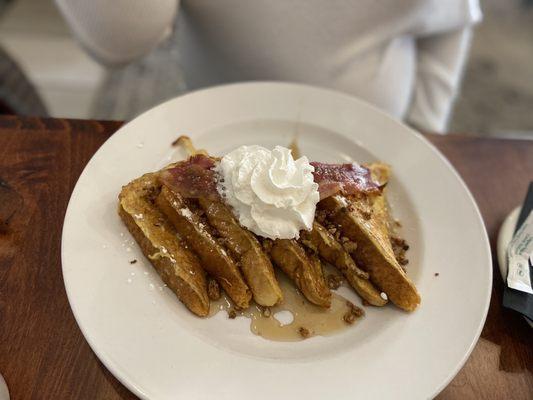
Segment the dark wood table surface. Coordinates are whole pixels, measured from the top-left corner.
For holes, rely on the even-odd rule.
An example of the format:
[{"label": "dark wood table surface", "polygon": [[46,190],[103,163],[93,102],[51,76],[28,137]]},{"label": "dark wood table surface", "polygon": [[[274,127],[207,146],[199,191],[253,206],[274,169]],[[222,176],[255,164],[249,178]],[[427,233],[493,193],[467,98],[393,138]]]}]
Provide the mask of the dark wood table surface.
[{"label": "dark wood table surface", "polygon": [[[120,127],[121,123],[73,120],[0,117],[0,177],[21,195],[24,207],[12,218],[8,232],[0,233],[0,370],[8,384],[12,399],[130,399],[135,398],[99,361],[83,337],[70,310],[62,279],[60,252],[63,219],[71,192],[86,163],[107,138]],[[501,307],[503,285],[497,268],[494,250],[494,282],[490,309],[481,337],[467,363],[446,389],[439,395],[439,399],[533,399],[533,332],[519,316]],[[529,181],[533,180],[533,142],[484,139],[458,135],[426,136],[447,156],[466,182],[477,201],[484,219],[493,250],[499,227],[507,214],[523,200]]]}]

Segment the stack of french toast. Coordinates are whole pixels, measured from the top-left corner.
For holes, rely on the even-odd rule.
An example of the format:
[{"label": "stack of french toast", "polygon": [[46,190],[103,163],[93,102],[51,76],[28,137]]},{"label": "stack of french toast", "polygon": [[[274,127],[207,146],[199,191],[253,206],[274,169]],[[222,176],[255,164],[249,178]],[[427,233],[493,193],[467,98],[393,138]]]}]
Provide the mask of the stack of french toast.
[{"label": "stack of french toast", "polygon": [[218,160],[204,153],[192,154],[188,160],[172,164],[159,171],[146,174],[124,186],[119,196],[119,214],[133,236],[162,279],[184,305],[197,316],[204,317],[209,315],[212,287],[221,287],[237,309],[247,309],[253,302],[264,307],[271,307],[283,302],[283,295],[275,274],[275,267],[283,271],[308,301],[318,306],[328,308],[331,302],[331,286],[324,272],[324,264],[332,264],[367,305],[383,306],[389,301],[405,311],[413,311],[421,301],[417,290],[404,271],[406,245],[392,236],[393,221],[389,214],[384,190],[390,174],[389,166],[378,163],[365,166],[379,190],[345,193],[341,190],[323,198],[317,205],[312,231],[301,231],[298,239],[268,239],[257,236],[242,226],[222,197],[212,196],[205,191],[182,191],[171,179],[182,178],[197,185],[202,179],[202,173],[215,165]]}]

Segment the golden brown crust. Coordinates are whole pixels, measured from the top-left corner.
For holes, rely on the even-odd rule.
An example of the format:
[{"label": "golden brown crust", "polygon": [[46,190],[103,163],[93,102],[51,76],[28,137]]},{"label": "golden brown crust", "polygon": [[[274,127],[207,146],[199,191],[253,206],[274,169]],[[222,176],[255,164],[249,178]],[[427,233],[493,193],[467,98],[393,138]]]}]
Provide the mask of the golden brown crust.
[{"label": "golden brown crust", "polygon": [[329,307],[331,303],[331,294],[324,277],[321,264],[319,260],[316,256],[308,255],[305,251],[295,240],[283,239],[279,239],[273,241],[270,251],[270,256],[273,262],[287,274],[301,291],[304,296],[312,303],[324,307]]},{"label": "golden brown crust", "polygon": [[[354,197],[347,199],[340,196],[335,196],[325,199],[319,203],[319,207],[328,211],[329,218],[341,227],[342,233],[357,244],[355,252],[356,258],[364,264],[370,274],[371,281],[387,294],[389,299],[397,306],[407,311],[413,311],[420,304],[420,296],[415,286],[409,279],[395,258],[391,245],[388,232],[384,197],[380,196],[366,196]],[[375,209],[373,203],[378,200]]]},{"label": "golden brown crust", "polygon": [[[209,312],[209,299],[204,269],[217,280],[238,308],[248,308],[253,293],[256,302],[263,306],[273,306],[281,301],[282,295],[270,259],[286,273],[309,301],[319,306],[330,307],[331,293],[325,280],[318,255],[338,268],[361,297],[370,304],[381,306],[387,302],[374,285],[385,292],[394,304],[407,311],[413,311],[420,302],[420,297],[415,287],[398,263],[391,245],[388,208],[384,195],[343,197],[334,196],[321,201],[317,210],[325,214],[325,219],[337,225],[348,243],[341,243],[338,230],[335,236],[317,221],[311,232],[303,232],[300,242],[313,251],[306,252],[296,240],[270,240],[267,253],[262,248],[257,238],[239,224],[228,207],[221,202],[201,199],[193,205],[158,182],[157,173],[147,174],[125,186],[119,196],[119,214],[130,231],[163,280],[192,312],[205,317]],[[384,164],[370,164],[370,169],[374,178],[384,185],[389,180],[390,168]],[[370,281],[357,266],[350,253],[368,270]],[[349,249],[346,244],[355,245]]]},{"label": "golden brown crust", "polygon": [[239,262],[241,271],[252,292],[255,302],[263,306],[273,306],[279,303],[283,298],[281,290],[275,276],[273,267],[270,260],[264,252],[257,238],[249,231],[241,227],[233,215],[232,211],[222,202],[205,199],[199,199],[199,205],[203,209],[210,224],[217,230],[219,235],[224,238],[226,246]]},{"label": "golden brown crust", "polygon": [[184,201],[180,196],[163,186],[160,193],[157,197],[156,204],[172,223],[179,234],[196,254],[200,258],[203,268],[218,281],[237,307],[243,309],[248,308],[252,295],[241,274],[235,262],[217,242],[201,223],[196,214],[189,209]]},{"label": "golden brown crust", "polygon": [[372,305],[377,306],[382,306],[386,304],[387,300],[382,298],[380,293],[368,279],[368,275],[359,269],[353,259],[343,247],[325,227],[315,221],[312,230],[302,232],[301,242],[305,245],[317,251],[320,256],[327,262],[339,269],[357,293],[365,300]]},{"label": "golden brown crust", "polygon": [[143,253],[150,261],[162,279],[183,303],[195,314],[202,317],[208,316],[209,310],[209,299],[207,293],[205,274],[196,256],[186,248],[184,244],[177,239],[174,227],[169,224],[161,213],[152,203],[150,199],[158,190],[155,174],[147,174],[123,187],[119,197],[119,206],[118,213],[139,245]]}]

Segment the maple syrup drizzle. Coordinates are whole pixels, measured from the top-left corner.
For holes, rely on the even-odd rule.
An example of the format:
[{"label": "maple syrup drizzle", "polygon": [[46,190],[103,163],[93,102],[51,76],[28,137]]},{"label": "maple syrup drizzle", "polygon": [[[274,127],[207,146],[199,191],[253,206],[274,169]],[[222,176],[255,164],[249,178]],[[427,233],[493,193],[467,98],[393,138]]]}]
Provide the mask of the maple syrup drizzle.
[{"label": "maple syrup drizzle", "polygon": [[[299,341],[312,336],[328,336],[350,327],[349,323],[345,322],[345,316],[351,312],[351,305],[344,297],[332,291],[331,305],[328,309],[311,304],[284,274],[278,273],[277,278],[284,297],[283,302],[279,305],[266,309],[253,303],[247,310],[236,310],[228,297],[224,292],[218,301],[211,302],[210,317],[221,311],[226,311],[229,316],[250,318],[250,332],[269,340],[288,342]],[[287,321],[287,317],[292,313],[292,321]],[[285,320],[283,324],[280,320]],[[284,314],[282,319],[281,314]]]}]

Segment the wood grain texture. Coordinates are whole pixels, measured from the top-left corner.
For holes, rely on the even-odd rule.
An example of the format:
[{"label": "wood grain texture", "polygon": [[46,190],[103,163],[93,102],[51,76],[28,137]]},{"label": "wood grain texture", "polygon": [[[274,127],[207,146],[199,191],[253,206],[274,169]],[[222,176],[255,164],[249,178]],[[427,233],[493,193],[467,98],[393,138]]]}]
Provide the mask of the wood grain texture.
[{"label": "wood grain texture", "polygon": [[[6,379],[13,399],[135,399],[133,395],[112,376],[94,355],[77,326],[69,307],[62,279],[60,256],[61,229],[70,194],[83,168],[97,149],[121,124],[117,122],[105,122],[32,118],[0,117],[0,180],[4,180],[24,198],[23,210],[14,214],[7,234],[0,234],[0,371]],[[533,334],[518,315],[501,308],[502,282],[495,266],[493,295],[488,317],[481,338],[467,363],[448,387],[439,395],[439,399],[533,399]],[[489,233],[491,244],[495,244],[497,231],[506,214],[522,201],[529,181],[533,179],[533,142],[492,140],[450,136],[427,136],[447,156],[466,182],[478,202]]]},{"label": "wood grain texture", "polygon": [[0,117],[0,179],[4,180],[24,198],[24,208],[13,217],[8,233],[0,236],[0,370],[8,384],[12,399],[131,399],[136,398],[112,376],[98,360],[79,331],[68,303],[62,279],[60,252],[62,223],[69,197],[78,178],[91,156],[120,124],[27,118]]},{"label": "wood grain texture", "polygon": [[449,386],[440,394],[439,399],[533,399],[533,332],[519,315],[502,307],[502,298],[503,284],[497,263],[496,246],[498,230],[509,212],[522,203],[525,197],[529,182],[533,180],[533,141],[487,139],[459,136],[438,136],[428,135],[428,139],[435,144],[454,166],[465,182],[476,200],[484,220],[491,246],[493,261],[493,286],[491,302],[486,322],[482,332],[481,338],[466,364]]}]

